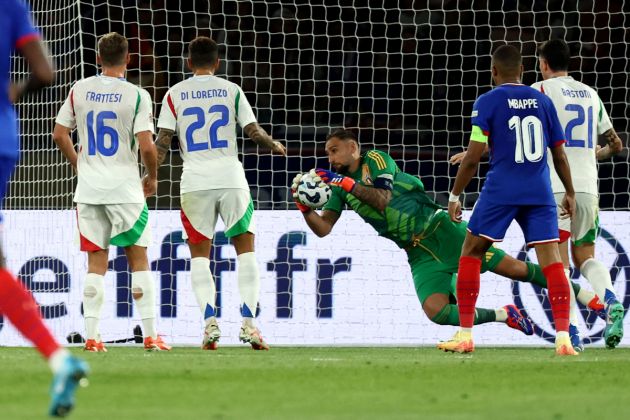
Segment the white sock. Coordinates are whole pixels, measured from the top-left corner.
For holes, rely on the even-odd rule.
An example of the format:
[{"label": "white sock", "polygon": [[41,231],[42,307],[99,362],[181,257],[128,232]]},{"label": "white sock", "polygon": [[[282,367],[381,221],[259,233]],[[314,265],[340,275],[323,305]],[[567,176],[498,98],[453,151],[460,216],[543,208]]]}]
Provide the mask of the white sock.
[{"label": "white sock", "polygon": [[570,268],[564,268],[564,270],[566,277],[569,282],[570,298],[570,311],[569,318],[570,324],[574,325],[574,326],[578,327],[577,306],[575,293],[572,285],[570,281]]},{"label": "white sock", "polygon": [[576,296],[577,301],[581,303],[582,305],[587,306],[596,295],[591,291],[583,287],[581,287],[577,295]]},{"label": "white sock", "polygon": [[62,365],[65,360],[71,354],[64,348],[60,348],[52,354],[48,360],[49,368],[50,366],[51,371],[55,374],[59,371]]},{"label": "white sock", "polygon": [[606,290],[608,290],[614,295],[614,291],[609,271],[602,263],[592,258],[589,258],[581,265],[580,270],[582,274],[589,282],[592,286],[594,291],[597,295],[602,303],[607,307],[606,298]]},{"label": "white sock", "polygon": [[213,320],[215,316],[216,303],[216,289],[215,282],[209,267],[210,259],[203,257],[191,258],[191,281],[193,290],[202,315],[207,324]]},{"label": "white sock", "polygon": [[154,279],[151,271],[141,271],[132,273],[132,293],[143,293],[140,298],[135,300],[136,304],[144,329],[144,336],[147,337],[157,338],[157,334],[155,325],[156,311],[156,296]]},{"label": "white sock", "polygon": [[[254,252],[250,252],[237,255],[237,274],[239,291],[243,308],[243,317],[255,317],[258,303],[260,288],[259,270],[256,258]],[[250,313],[246,313],[248,309]]]},{"label": "white sock", "polygon": [[83,308],[87,339],[99,339],[99,330],[98,326],[102,307],[104,299],[104,276],[93,273],[88,273],[85,279],[83,291]]},{"label": "white sock", "polygon": [[499,309],[495,309],[496,322],[506,322],[507,320],[507,311],[503,308],[497,308]]}]

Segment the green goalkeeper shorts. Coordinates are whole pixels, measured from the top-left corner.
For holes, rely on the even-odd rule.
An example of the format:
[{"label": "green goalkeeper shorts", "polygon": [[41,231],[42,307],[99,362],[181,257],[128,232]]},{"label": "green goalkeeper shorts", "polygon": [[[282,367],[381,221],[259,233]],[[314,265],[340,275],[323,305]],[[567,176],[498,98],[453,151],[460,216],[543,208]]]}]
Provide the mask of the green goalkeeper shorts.
[{"label": "green goalkeeper shorts", "polygon": [[[436,293],[449,295],[451,303],[455,303],[456,276],[463,243],[467,233],[467,222],[453,223],[446,212],[442,212],[434,216],[432,227],[428,229],[433,232],[426,237],[422,239],[416,247],[407,250],[408,260],[412,273],[415,289],[420,302],[424,303],[427,297]],[[505,255],[505,252],[493,246],[488,250],[482,262],[481,272],[493,271]]]}]

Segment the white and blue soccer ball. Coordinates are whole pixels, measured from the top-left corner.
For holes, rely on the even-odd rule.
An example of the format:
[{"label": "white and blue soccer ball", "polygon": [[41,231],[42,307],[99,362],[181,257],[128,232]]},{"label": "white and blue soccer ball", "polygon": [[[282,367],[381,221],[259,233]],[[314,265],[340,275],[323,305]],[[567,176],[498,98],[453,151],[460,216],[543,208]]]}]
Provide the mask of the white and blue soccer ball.
[{"label": "white and blue soccer ball", "polygon": [[327,203],[331,196],[332,192],[331,188],[320,180],[320,179],[315,173],[310,172],[303,175],[300,180],[297,187],[297,197],[300,202],[305,205],[312,208],[321,208]]}]

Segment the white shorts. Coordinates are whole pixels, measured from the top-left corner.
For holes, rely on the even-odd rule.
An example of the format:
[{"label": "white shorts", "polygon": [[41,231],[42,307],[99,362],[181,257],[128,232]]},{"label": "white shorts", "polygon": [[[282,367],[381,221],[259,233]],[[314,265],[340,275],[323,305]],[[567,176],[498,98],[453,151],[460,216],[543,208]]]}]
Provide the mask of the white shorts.
[{"label": "white shorts", "polygon": [[183,237],[191,243],[196,244],[213,238],[218,215],[223,220],[225,227],[225,235],[229,238],[248,232],[255,234],[253,218],[253,202],[249,191],[238,189],[215,189],[211,190],[195,191],[182,194],[181,199],[181,218],[185,231]]},{"label": "white shorts", "polygon": [[[598,197],[592,194],[586,193],[576,193],[575,197],[576,201],[576,213],[570,218],[562,219],[558,216],[558,223],[560,234],[561,242],[565,242],[570,237],[574,245],[579,245],[586,243],[594,243],[599,233],[599,220],[598,215],[599,209],[598,205],[599,201]],[[558,215],[561,213],[561,203],[565,193],[554,194],[558,209]]]},{"label": "white shorts", "polygon": [[80,246],[82,251],[96,251],[108,248],[110,244],[122,247],[134,245],[145,247],[149,245],[151,237],[148,221],[148,209],[145,203],[109,204],[100,205],[77,203],[77,218],[80,237]]}]

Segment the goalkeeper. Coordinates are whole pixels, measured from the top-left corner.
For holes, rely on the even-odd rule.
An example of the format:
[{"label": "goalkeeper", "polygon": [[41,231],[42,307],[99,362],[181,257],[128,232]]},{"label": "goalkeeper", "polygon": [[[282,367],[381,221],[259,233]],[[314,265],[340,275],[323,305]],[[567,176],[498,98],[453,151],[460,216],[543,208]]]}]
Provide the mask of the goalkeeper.
[{"label": "goalkeeper", "polygon": [[[466,223],[453,223],[449,217],[426,193],[420,179],[401,171],[390,155],[373,149],[362,154],[357,138],[351,131],[340,129],[328,135],[325,148],[331,166],[337,173],[322,169],[315,170],[321,180],[332,187],[332,195],[320,214],[299,202],[295,191],[302,175],[298,174],[293,181],[292,189],[298,206],[311,230],[320,237],[329,234],[347,204],[383,237],[391,240],[406,251],[417,295],[428,318],[440,325],[459,325],[459,315],[455,298],[455,284],[459,258],[466,233]],[[482,272],[490,271],[515,280],[527,282],[546,288],[547,284],[540,266],[514,259],[498,248],[491,247],[482,262]],[[496,309],[476,308],[474,323],[501,322],[528,335],[533,333],[532,324],[513,304]],[[595,294],[572,284],[579,301],[593,310],[601,311],[603,307]]]}]

